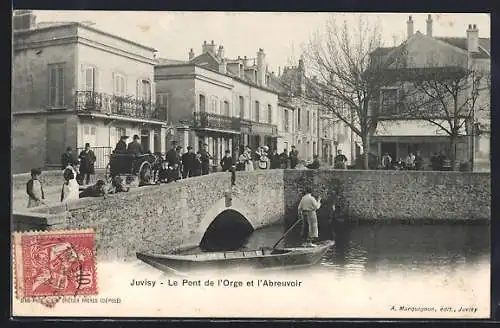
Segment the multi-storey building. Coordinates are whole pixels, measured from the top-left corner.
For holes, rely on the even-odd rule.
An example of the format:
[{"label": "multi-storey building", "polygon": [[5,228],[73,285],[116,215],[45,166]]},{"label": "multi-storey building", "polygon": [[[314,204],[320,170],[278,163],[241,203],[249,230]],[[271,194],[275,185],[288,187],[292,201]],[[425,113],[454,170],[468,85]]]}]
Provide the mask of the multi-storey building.
[{"label": "multi-storey building", "polygon": [[[371,139],[371,152],[377,154],[379,158],[387,152],[394,158],[404,158],[409,153],[419,150],[425,161],[425,168],[429,167],[429,160],[434,153],[441,152],[449,156],[451,143],[449,135],[441,128],[417,115],[408,115],[409,101],[403,99],[405,94],[411,94],[415,87],[411,80],[411,74],[407,80],[393,84],[389,84],[380,90],[380,96],[377,104],[380,108],[379,123],[375,132]],[[414,22],[411,16],[407,22],[408,38],[401,46],[390,48],[379,48],[371,56],[387,56],[393,54],[403,47],[407,72],[420,72],[424,69],[433,70],[460,67],[465,69],[478,68],[489,75],[490,70],[490,38],[479,38],[479,31],[476,25],[469,25],[464,37],[433,37],[432,18],[429,14],[426,23],[426,34],[419,32],[414,33]],[[474,170],[483,169],[489,169],[490,157],[489,145],[490,141],[489,133],[483,133],[479,135],[477,126],[486,127],[490,126],[489,104],[490,92],[487,81],[483,80],[483,86],[487,87],[481,93],[476,106],[486,107],[470,116],[457,117],[458,126],[462,124],[456,143],[456,161],[473,163]],[[443,126],[447,127],[444,110],[437,105],[433,120],[439,123],[441,117]],[[464,97],[471,91],[464,89],[459,97]],[[457,106],[467,105],[465,101],[458,100]],[[449,109],[449,113],[453,113],[453,109]],[[471,121],[460,124],[464,120]]]},{"label": "multi-storey building", "polygon": [[356,151],[352,149],[355,143],[355,139],[351,131],[350,127],[344,124],[330,111],[307,99],[305,92],[307,78],[303,59],[300,58],[298,66],[285,67],[283,73],[278,76],[270,76],[274,88],[280,93],[280,107],[283,108],[283,115],[291,116],[290,122],[291,132],[283,134],[283,142],[287,144],[296,146],[300,158],[308,161],[312,160],[313,155],[318,155],[320,159],[324,164],[331,165],[337,150],[341,150],[348,159],[348,164],[354,164]]},{"label": "multi-storey building", "polygon": [[184,148],[190,145],[198,148],[204,143],[208,144],[209,151],[214,157],[215,166],[227,148],[236,154],[239,145],[248,145],[253,148],[264,145],[276,148],[278,133],[277,129],[278,115],[278,93],[269,87],[269,76],[265,62],[265,52],[260,48],[255,59],[243,58],[231,59],[225,58],[223,45],[217,48],[214,42],[209,43],[205,41],[200,55],[196,56],[192,48],[189,54],[189,60],[185,62],[180,61],[162,60],[155,68],[155,79],[157,87],[157,101],[165,105],[169,122],[176,126],[177,133],[171,139],[177,139]]},{"label": "multi-storey building", "polygon": [[97,154],[97,167],[104,167],[107,163],[109,154],[121,135],[139,135],[145,150],[164,151],[167,131],[165,110],[154,105],[155,85],[154,81],[155,49],[118,37],[81,23],[69,22],[37,24],[31,11],[19,11],[14,14],[13,55],[13,121],[12,126],[13,172],[23,172],[32,167],[60,166],[60,156],[68,146],[76,150],[81,149],[87,141]]}]

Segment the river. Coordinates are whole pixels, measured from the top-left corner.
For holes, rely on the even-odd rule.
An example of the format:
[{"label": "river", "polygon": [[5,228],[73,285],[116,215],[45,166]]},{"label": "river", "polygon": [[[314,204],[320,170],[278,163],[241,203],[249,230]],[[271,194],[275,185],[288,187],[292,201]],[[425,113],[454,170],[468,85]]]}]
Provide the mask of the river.
[{"label": "river", "polygon": [[[450,273],[471,269],[479,271],[489,270],[490,260],[490,226],[483,223],[445,223],[439,224],[369,223],[353,224],[337,222],[333,228],[333,238],[337,244],[322,258],[321,266],[336,275],[350,275],[358,273],[364,273],[376,275],[392,271],[406,272],[444,273]],[[271,246],[285,233],[282,225],[277,225],[258,230],[252,234],[244,247],[250,249],[265,246]],[[300,244],[299,226],[290,233],[280,245],[290,246]],[[329,235],[324,231],[320,231],[320,235]]]}]

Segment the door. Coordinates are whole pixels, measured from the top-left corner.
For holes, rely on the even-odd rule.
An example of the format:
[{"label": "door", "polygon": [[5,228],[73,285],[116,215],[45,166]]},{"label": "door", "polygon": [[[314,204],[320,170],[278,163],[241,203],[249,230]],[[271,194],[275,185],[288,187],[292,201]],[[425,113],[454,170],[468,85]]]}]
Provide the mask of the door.
[{"label": "door", "polygon": [[385,153],[389,153],[389,154],[393,160],[397,160],[396,155],[397,157],[397,150],[396,152],[397,144],[395,143],[382,143],[381,146],[382,157]]},{"label": "door", "polygon": [[66,143],[66,119],[47,119],[47,128],[46,161],[46,165],[60,165],[61,155],[65,150],[67,146]]},{"label": "door", "polygon": [[143,130],[141,130],[141,144],[144,152],[148,152],[150,149],[150,141],[149,130],[145,129]]}]

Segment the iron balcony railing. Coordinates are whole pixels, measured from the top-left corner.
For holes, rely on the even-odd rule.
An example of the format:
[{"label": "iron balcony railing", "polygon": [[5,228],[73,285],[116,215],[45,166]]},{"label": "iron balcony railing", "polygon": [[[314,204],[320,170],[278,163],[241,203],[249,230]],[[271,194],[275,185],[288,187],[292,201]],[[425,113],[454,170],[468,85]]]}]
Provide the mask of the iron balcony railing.
[{"label": "iron balcony railing", "polygon": [[93,111],[110,114],[122,115],[137,118],[162,120],[166,120],[166,111],[161,107],[157,106],[152,102],[139,99],[134,96],[120,96],[91,91],[76,91],[75,100],[75,107],[77,110],[88,111]]},{"label": "iron balcony railing", "polygon": [[240,130],[240,120],[239,118],[220,115],[211,113],[203,112],[195,112],[193,116],[193,128],[207,128],[223,130],[229,130],[239,132]]}]

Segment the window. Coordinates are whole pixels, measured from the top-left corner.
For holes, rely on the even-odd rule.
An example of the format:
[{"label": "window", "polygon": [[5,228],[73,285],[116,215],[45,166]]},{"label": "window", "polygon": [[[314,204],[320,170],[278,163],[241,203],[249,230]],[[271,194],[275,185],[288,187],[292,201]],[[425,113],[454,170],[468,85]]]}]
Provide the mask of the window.
[{"label": "window", "polygon": [[240,115],[239,113],[241,119],[245,118],[245,111],[244,104],[245,106],[244,98],[243,96],[239,96],[239,105]]},{"label": "window", "polygon": [[50,64],[49,67],[49,106],[64,106],[64,69],[62,64]]},{"label": "window", "polygon": [[202,94],[200,94],[199,97],[199,111],[201,112],[205,112],[206,110],[206,99],[204,95]]},{"label": "window", "polygon": [[118,139],[118,141],[121,136],[125,136],[126,134],[126,129],[124,128],[119,127],[115,127],[115,132]]},{"label": "window", "polygon": [[156,103],[158,118],[159,119],[163,121],[168,121],[168,94],[162,93],[157,93],[156,98]]},{"label": "window", "polygon": [[312,118],[312,131],[314,135],[316,132],[315,133],[316,129],[316,115],[317,114],[313,113]]},{"label": "window", "polygon": [[309,132],[311,127],[310,124],[310,111],[307,111],[306,114],[306,123],[307,131]]},{"label": "window", "polygon": [[260,120],[260,105],[259,101],[255,101],[255,114],[254,112],[255,117],[254,117],[256,122],[259,122]]},{"label": "window", "polygon": [[285,132],[289,132],[289,111],[285,109],[284,112],[284,130]]},{"label": "window", "polygon": [[226,116],[231,116],[230,110],[230,106],[228,101],[224,101],[224,112]]},{"label": "window", "polygon": [[211,109],[210,107],[211,112],[216,114],[218,113],[217,110],[217,98],[215,96],[211,96]]},{"label": "window", "polygon": [[96,77],[96,72],[95,68],[91,67],[85,67],[83,70],[84,74],[83,78],[84,84],[84,91],[89,91],[93,92],[95,91]]},{"label": "window", "polygon": [[150,103],[151,101],[151,82],[147,80],[141,80],[140,84],[141,88],[141,92],[140,96],[143,101],[147,103]]},{"label": "window", "polygon": [[268,107],[267,118],[269,124],[273,123],[272,122],[272,107],[269,103]]},{"label": "window", "polygon": [[113,88],[115,97],[116,96],[125,96],[126,92],[126,79],[124,75],[117,73],[115,73],[113,78],[114,82],[114,86]]},{"label": "window", "polygon": [[297,129],[300,130],[301,128],[301,110],[299,107],[297,110]]},{"label": "window", "polygon": [[397,106],[398,90],[396,89],[384,89],[382,90],[381,91],[381,112],[387,114],[396,114],[397,112]]}]

